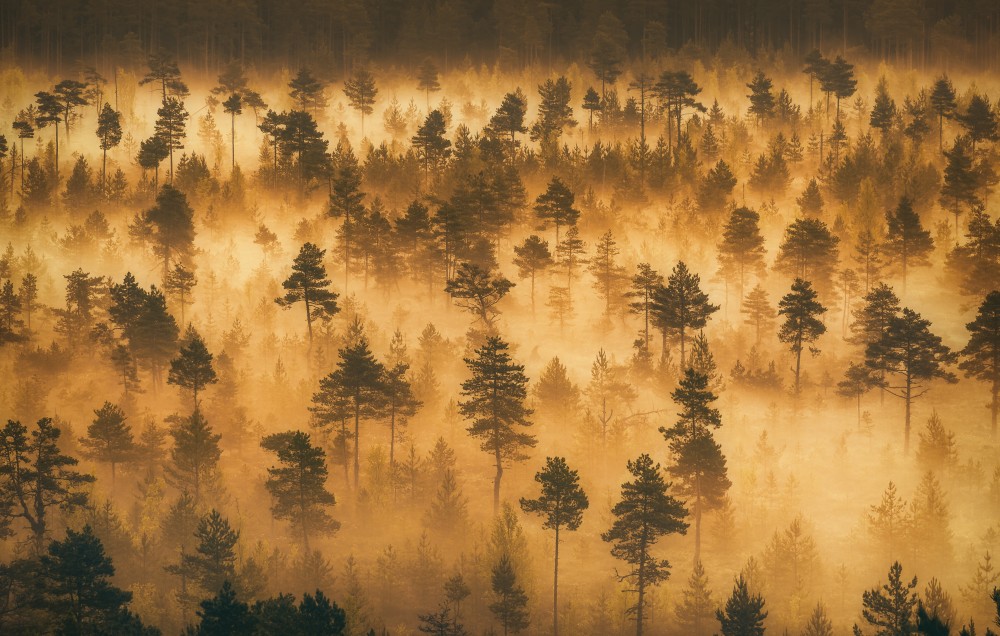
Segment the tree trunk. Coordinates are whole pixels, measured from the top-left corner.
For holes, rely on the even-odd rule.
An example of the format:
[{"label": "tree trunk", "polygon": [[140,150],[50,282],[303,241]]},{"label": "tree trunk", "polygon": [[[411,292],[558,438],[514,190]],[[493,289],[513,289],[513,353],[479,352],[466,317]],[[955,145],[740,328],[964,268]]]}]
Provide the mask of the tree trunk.
[{"label": "tree trunk", "polygon": [[503,474],[503,468],[499,445],[497,446],[495,451],[496,471],[494,482],[493,512],[494,517],[498,514],[500,502],[500,493],[501,481]]},{"label": "tree trunk", "polygon": [[637,581],[637,587],[636,636],[642,636],[643,630],[644,599],[645,585],[645,545],[641,545],[642,555],[640,558]]},{"label": "tree trunk", "polygon": [[798,395],[800,391],[800,375],[801,359],[802,345],[800,342],[796,352],[795,382],[795,394]]},{"label": "tree trunk", "polygon": [[555,528],[555,544],[554,567],[553,605],[553,632],[554,636],[558,636],[558,574],[559,552],[559,527],[558,524]]},{"label": "tree trunk", "polygon": [[1000,376],[995,375],[993,381],[991,394],[992,398],[991,405],[991,434],[996,438],[997,431],[998,409],[998,394],[1000,394]]},{"label": "tree trunk", "polygon": [[357,489],[359,482],[359,431],[360,409],[359,397],[356,393],[355,398],[354,426],[355,430],[353,475],[355,487]]},{"label": "tree trunk", "polygon": [[907,374],[904,396],[905,404],[905,416],[904,439],[904,455],[908,453],[909,449],[911,422],[912,381],[911,376]]}]

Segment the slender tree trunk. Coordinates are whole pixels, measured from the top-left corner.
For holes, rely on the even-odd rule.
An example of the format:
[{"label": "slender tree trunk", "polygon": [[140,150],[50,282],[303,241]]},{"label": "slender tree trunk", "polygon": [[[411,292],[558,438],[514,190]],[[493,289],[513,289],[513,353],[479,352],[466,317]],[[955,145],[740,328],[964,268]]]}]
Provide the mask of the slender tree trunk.
[{"label": "slender tree trunk", "polygon": [[912,380],[909,374],[907,374],[904,397],[905,403],[905,416],[904,439],[904,455],[908,454],[909,448],[911,424],[911,413],[912,391]]},{"label": "slender tree trunk", "polygon": [[795,394],[798,395],[800,391],[800,378],[801,358],[802,346],[801,342],[800,342],[796,352],[795,380]]},{"label": "slender tree trunk", "polygon": [[355,488],[357,489],[359,482],[359,432],[360,406],[359,397],[356,393],[355,399],[354,430],[355,434],[354,447],[354,454],[353,473]]},{"label": "slender tree trunk", "polygon": [[992,398],[991,403],[991,434],[996,438],[997,431],[998,409],[998,394],[1000,394],[1000,376],[994,375],[991,393]]},{"label": "slender tree trunk", "polygon": [[558,636],[558,574],[559,552],[559,527],[558,524],[555,528],[555,544],[554,567],[553,605],[553,632],[554,636]]},{"label": "slender tree trunk", "polygon": [[498,514],[500,505],[500,495],[501,481],[503,474],[503,468],[499,445],[498,445],[495,450],[496,471],[494,481],[493,513],[494,517]]},{"label": "slender tree trunk", "polygon": [[311,312],[309,303],[308,296],[304,296],[304,302],[306,310],[308,336],[310,349],[311,349],[313,337],[313,333],[311,325]]},{"label": "slender tree trunk", "polygon": [[694,531],[695,539],[694,564],[700,563],[701,544],[702,504],[700,477],[698,479],[696,499],[694,509],[695,533]]},{"label": "slender tree trunk", "polygon": [[642,636],[643,632],[644,604],[645,582],[645,552],[646,548],[645,543],[641,546],[642,556],[640,557],[637,581],[637,591],[636,636]]}]

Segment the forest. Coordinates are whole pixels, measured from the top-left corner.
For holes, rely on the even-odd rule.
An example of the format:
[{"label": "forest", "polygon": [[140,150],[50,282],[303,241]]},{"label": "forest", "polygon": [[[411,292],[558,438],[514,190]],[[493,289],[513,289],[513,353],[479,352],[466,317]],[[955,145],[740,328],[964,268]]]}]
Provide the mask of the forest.
[{"label": "forest", "polygon": [[996,636],[1000,624],[1000,450],[1000,146],[1000,3],[927,0],[585,0],[415,0],[131,2],[124,0],[11,0],[0,10],[0,633],[79,635],[609,635]]}]

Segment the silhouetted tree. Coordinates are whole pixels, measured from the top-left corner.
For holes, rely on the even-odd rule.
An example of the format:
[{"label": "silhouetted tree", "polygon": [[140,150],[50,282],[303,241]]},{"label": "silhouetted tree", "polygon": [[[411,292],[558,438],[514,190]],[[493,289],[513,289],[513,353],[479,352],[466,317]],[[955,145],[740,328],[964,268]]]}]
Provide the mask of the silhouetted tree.
[{"label": "silhouetted tree", "polygon": [[923,229],[919,216],[913,208],[911,200],[907,197],[903,197],[896,209],[886,213],[887,227],[886,240],[882,251],[887,255],[889,264],[898,264],[901,270],[904,294],[906,286],[907,268],[911,266],[929,264],[929,254],[933,251],[934,243],[929,231]]},{"label": "silhouetted tree", "polygon": [[502,624],[504,636],[510,633],[519,633],[530,625],[527,607],[528,599],[522,587],[518,585],[515,571],[508,556],[504,554],[492,569],[491,578],[492,591],[496,600],[490,604],[490,610]]},{"label": "silhouetted tree", "polygon": [[473,263],[464,262],[460,264],[454,277],[447,281],[445,290],[453,299],[458,306],[471,313],[482,325],[485,333],[489,335],[496,333],[495,322],[499,312],[495,307],[515,284],[498,273],[496,274]]},{"label": "silhouetted tree", "polygon": [[481,449],[494,457],[495,465],[493,507],[495,516],[499,510],[501,481],[505,464],[525,459],[524,449],[535,447],[536,438],[522,429],[531,426],[529,418],[533,411],[525,406],[527,378],[524,373],[524,367],[513,362],[508,352],[509,345],[497,336],[489,336],[482,347],[476,349],[474,358],[464,358],[472,376],[462,383],[462,396],[468,399],[458,403],[460,413],[472,423],[467,429],[471,436],[481,440]]},{"label": "silhouetted tree", "polygon": [[192,391],[193,404],[196,411],[199,409],[198,392],[210,385],[218,382],[218,377],[212,364],[213,358],[200,334],[189,326],[185,338],[186,342],[181,348],[177,357],[171,360],[167,383]]},{"label": "silhouetted tree", "polygon": [[340,311],[336,302],[339,295],[329,289],[330,280],[326,278],[326,271],[323,261],[325,250],[320,250],[316,245],[307,242],[303,244],[298,255],[295,259],[292,267],[293,273],[281,284],[286,291],[284,296],[275,299],[276,303],[284,308],[288,308],[298,302],[304,302],[306,312],[309,341],[311,346],[313,333],[312,323],[315,318],[325,322]]},{"label": "silhouetted tree", "polygon": [[365,68],[359,68],[345,82],[344,93],[352,107],[361,113],[361,132],[364,137],[364,119],[366,114],[371,114],[378,92],[373,74]]},{"label": "silhouetted tree", "polygon": [[94,411],[95,418],[87,428],[87,436],[80,440],[85,450],[85,455],[92,459],[110,464],[112,484],[112,492],[114,491],[116,475],[116,465],[133,459],[137,450],[130,425],[126,422],[127,418],[123,410],[118,406],[106,401],[102,407]]},{"label": "silhouetted tree", "polygon": [[916,576],[908,583],[902,579],[902,567],[897,560],[889,567],[888,582],[878,587],[863,592],[863,606],[862,615],[866,622],[885,634],[902,635],[916,633],[915,610],[918,600],[917,594],[913,591],[917,584]]},{"label": "silhouetted tree", "polygon": [[438,69],[430,59],[426,58],[420,65],[417,70],[417,89],[425,92],[426,106],[429,112],[429,93],[441,90],[438,73]]},{"label": "silhouetted tree", "polygon": [[759,228],[759,213],[742,206],[733,211],[723,230],[723,239],[718,248],[722,273],[727,282],[735,278],[738,285],[739,298],[743,300],[745,293],[745,279],[748,269],[759,274],[763,272],[765,255],[764,240]]},{"label": "silhouetted tree", "polygon": [[752,594],[743,575],[741,573],[737,580],[732,593],[726,602],[725,608],[716,611],[716,616],[720,624],[722,636],[763,636],[765,629],[763,624],[769,613],[763,610],[766,601],[758,594]]},{"label": "silhouetted tree", "polygon": [[939,151],[943,151],[943,123],[945,118],[951,118],[954,114],[957,105],[955,100],[956,96],[955,90],[947,76],[942,76],[936,80],[930,95],[930,102],[939,120]]},{"label": "silhouetted tree", "polygon": [[118,146],[122,139],[121,115],[106,102],[98,117],[98,126],[96,132],[102,152],[101,190],[107,196],[106,162],[107,158],[107,151]]},{"label": "silhouetted tree", "polygon": [[218,477],[218,463],[222,452],[219,446],[220,434],[216,434],[199,410],[195,410],[190,417],[181,419],[169,431],[174,440],[174,446],[170,453],[171,462],[166,468],[167,480],[183,491],[191,493],[196,504],[200,502],[204,487],[213,484]]},{"label": "silhouetted tree", "polygon": [[990,391],[991,433],[996,436],[1000,393],[1000,292],[994,291],[988,294],[980,305],[975,319],[965,325],[970,334],[969,341],[960,353],[962,360],[958,367],[965,372],[966,377],[973,377],[981,381],[990,383]]},{"label": "silhouetted tree", "polygon": [[157,112],[158,118],[155,125],[155,133],[163,142],[167,150],[170,164],[170,183],[173,184],[174,170],[173,165],[173,151],[183,149],[186,132],[186,121],[188,114],[184,107],[184,103],[175,97],[166,97]]},{"label": "silhouetted tree", "polygon": [[299,110],[308,113],[325,109],[327,105],[327,100],[324,94],[325,84],[313,76],[308,69],[301,68],[293,79],[288,83],[292,100],[298,103]]},{"label": "silhouetted tree", "polygon": [[666,339],[668,335],[675,335],[680,341],[680,364],[683,369],[686,363],[685,352],[686,337],[690,331],[702,329],[712,314],[719,310],[719,306],[711,304],[707,295],[700,288],[700,276],[690,272],[684,262],[678,262],[667,279],[667,284],[657,289],[653,299],[653,313],[657,327],[663,332],[664,352],[666,351]]},{"label": "silhouetted tree", "polygon": [[536,499],[520,498],[520,507],[527,513],[541,515],[544,519],[542,528],[554,530],[555,534],[554,578],[553,589],[553,634],[558,636],[558,578],[559,532],[564,528],[569,531],[576,531],[582,522],[583,511],[589,507],[589,500],[579,484],[578,472],[570,469],[562,457],[547,457],[545,467],[535,475],[535,479],[542,487],[541,495]]},{"label": "silhouetted tree", "polygon": [[611,555],[629,564],[630,570],[618,578],[622,581],[630,581],[637,595],[635,603],[627,608],[627,613],[636,619],[636,636],[642,636],[644,620],[646,616],[646,592],[648,587],[656,585],[670,577],[670,565],[667,560],[656,558],[650,551],[664,535],[679,533],[685,535],[688,525],[683,519],[688,514],[683,504],[668,493],[669,484],[665,481],[659,464],[655,464],[649,455],[644,454],[627,463],[628,470],[635,479],[622,485],[621,499],[611,510],[615,518],[610,529],[601,535],[603,540],[613,544]]},{"label": "silhouetted tree", "polygon": [[827,329],[818,317],[827,311],[816,299],[817,294],[808,281],[796,278],[792,285],[790,292],[779,301],[778,314],[786,317],[779,330],[778,337],[780,341],[790,345],[790,349],[796,355],[794,391],[797,395],[800,391],[801,353],[807,346],[814,356],[820,351],[812,345]]}]

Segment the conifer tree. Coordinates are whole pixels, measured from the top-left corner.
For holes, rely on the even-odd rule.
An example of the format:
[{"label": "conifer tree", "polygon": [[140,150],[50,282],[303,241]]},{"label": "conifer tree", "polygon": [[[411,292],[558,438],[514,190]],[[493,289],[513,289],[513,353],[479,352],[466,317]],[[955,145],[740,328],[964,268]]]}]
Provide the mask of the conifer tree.
[{"label": "conifer tree", "polygon": [[422,159],[425,175],[425,186],[429,191],[431,186],[430,173],[432,166],[436,174],[439,167],[451,154],[451,142],[445,137],[446,127],[444,118],[440,110],[433,110],[427,116],[424,122],[417,130],[416,134],[411,140],[414,147],[418,152],[418,158]]},{"label": "conifer tree", "polygon": [[832,234],[827,225],[822,220],[811,218],[802,218],[794,221],[787,227],[776,258],[774,268],[789,277],[809,280],[820,294],[828,293],[832,287],[832,274],[836,267],[839,252],[838,248],[839,238]]},{"label": "conifer tree", "polygon": [[808,216],[818,216],[822,213],[823,207],[823,198],[817,180],[812,178],[800,197],[796,198],[796,201],[802,214]]},{"label": "conifer tree", "polygon": [[741,305],[741,310],[746,316],[744,322],[755,329],[755,344],[759,345],[762,331],[766,332],[773,326],[776,313],[774,308],[769,302],[766,290],[758,283],[744,298]]},{"label": "conifer tree", "polygon": [[167,53],[162,51],[150,54],[147,60],[148,71],[139,81],[140,86],[148,84],[159,84],[161,93],[161,100],[166,100],[168,96],[173,95],[183,98],[189,94],[188,88],[182,80],[178,65]]},{"label": "conifer tree", "polygon": [[553,635],[558,636],[558,620],[559,610],[558,597],[559,535],[561,528],[571,532],[577,530],[582,522],[582,514],[589,506],[588,498],[580,486],[578,472],[570,469],[562,457],[547,457],[545,467],[535,475],[535,479],[541,486],[541,495],[536,499],[520,498],[520,506],[525,513],[541,515],[544,519],[542,528],[554,530],[555,536],[554,578],[553,589]]},{"label": "conifer tree", "polygon": [[915,611],[918,599],[917,593],[913,591],[918,583],[915,575],[909,583],[902,579],[902,567],[897,560],[890,566],[887,583],[864,592],[862,616],[868,624],[885,634],[910,634],[916,632]]},{"label": "conifer tree", "polygon": [[871,505],[867,517],[869,530],[880,547],[884,547],[888,558],[893,559],[903,543],[909,531],[911,520],[905,500],[899,496],[895,483],[890,481],[878,505]]},{"label": "conifer tree", "polygon": [[352,107],[361,113],[361,127],[362,137],[364,137],[364,119],[366,114],[371,114],[378,92],[373,74],[365,68],[359,68],[346,80],[343,91]]},{"label": "conifer tree", "polygon": [[715,607],[712,597],[712,592],[709,586],[707,574],[700,560],[695,562],[687,587],[682,591],[682,601],[676,604],[675,613],[678,624],[685,634],[693,636],[708,636],[711,632],[709,624],[715,617],[714,611]]},{"label": "conifer tree", "polygon": [[390,449],[389,456],[390,466],[395,467],[395,445],[397,438],[401,437],[400,431],[406,426],[407,418],[413,417],[423,404],[413,393],[411,383],[407,376],[410,365],[404,362],[398,362],[390,366],[383,366],[383,372],[382,389],[384,401],[383,410],[389,415],[390,435]]},{"label": "conifer tree", "polygon": [[595,278],[594,286],[599,296],[604,299],[604,309],[605,319],[610,320],[613,311],[623,304],[624,296],[624,286],[627,279],[624,267],[617,263],[616,257],[621,253],[609,229],[598,241],[595,246],[596,252],[594,257],[590,259],[589,270]]},{"label": "conifer tree", "polygon": [[127,418],[123,410],[118,406],[106,401],[101,408],[94,410],[95,418],[88,427],[87,436],[79,440],[85,449],[85,454],[92,459],[110,464],[113,492],[116,476],[116,465],[130,460],[134,457],[137,450],[130,425],[126,422]]},{"label": "conifer tree", "polygon": [[560,245],[560,228],[564,226],[574,227],[580,215],[580,211],[574,208],[575,196],[571,190],[555,175],[547,185],[546,191],[537,197],[534,209],[536,216],[539,220],[541,225],[540,229],[544,230],[551,222],[555,227],[555,244]]},{"label": "conifer tree", "polygon": [[653,312],[657,326],[663,333],[665,353],[667,335],[676,336],[680,343],[680,361],[681,369],[685,367],[686,336],[690,331],[702,329],[712,314],[719,310],[719,306],[711,304],[707,295],[700,289],[700,276],[689,271],[685,263],[681,261],[673,268],[666,285],[659,288],[654,295]]},{"label": "conifer tree", "polygon": [[[512,159],[519,143],[515,135],[526,133],[527,129],[524,124],[527,106],[527,99],[519,87],[514,91],[506,94],[497,110],[490,120],[486,129],[487,133],[501,140],[502,144],[509,148],[508,153]],[[508,135],[509,141],[505,140]]]},{"label": "conifer tree", "polygon": [[735,584],[732,594],[726,601],[725,608],[716,610],[716,617],[720,624],[722,636],[763,636],[765,629],[763,623],[769,613],[763,610],[766,601],[758,594],[751,592],[742,572]]},{"label": "conifer tree", "polygon": [[889,93],[886,77],[883,75],[879,79],[876,89],[876,95],[870,117],[869,122],[870,126],[879,130],[884,138],[894,124],[897,116],[897,110],[895,102]]},{"label": "conifer tree", "polygon": [[184,103],[175,97],[168,97],[163,100],[162,106],[157,111],[158,118],[155,125],[155,134],[163,142],[168,153],[170,170],[170,183],[172,186],[174,174],[173,151],[183,149],[184,143],[186,124],[188,113],[184,107]]},{"label": "conifer tree", "polygon": [[0,501],[5,502],[0,511],[0,535],[8,535],[10,520],[19,518],[27,524],[32,536],[32,546],[36,553],[42,552],[50,527],[50,515],[57,508],[68,512],[86,504],[88,496],[81,487],[94,481],[94,477],[74,470],[77,460],[61,451],[58,445],[61,431],[49,418],[41,418],[31,431],[18,421],[8,420],[0,432]]},{"label": "conifer tree", "polygon": [[786,317],[779,330],[778,337],[780,341],[790,345],[790,349],[796,355],[794,393],[799,394],[800,388],[801,353],[807,347],[814,356],[820,351],[812,345],[827,329],[817,316],[826,312],[826,308],[816,300],[817,294],[808,281],[796,278],[789,292],[779,302],[778,314]]},{"label": "conifer tree", "polygon": [[942,379],[950,383],[958,382],[956,376],[945,367],[956,362],[958,356],[942,343],[941,338],[930,331],[930,321],[923,318],[917,312],[903,307],[901,315],[890,317],[881,337],[867,346],[865,354],[866,364],[877,370],[884,370],[888,374],[897,377],[899,384],[885,383],[887,392],[905,401],[904,453],[908,453],[909,445],[912,401],[924,394],[927,390],[926,383],[934,379]]},{"label": "conifer tree", "polygon": [[327,490],[325,484],[328,473],[325,458],[325,451],[320,447],[312,445],[309,434],[299,431],[289,431],[265,436],[261,442],[261,447],[275,454],[280,465],[268,468],[268,476],[265,485],[272,497],[272,513],[276,518],[289,520],[295,528],[301,532],[303,547],[307,554],[311,552],[309,538],[311,532],[328,534],[335,532],[341,525],[329,516],[328,509],[336,503],[334,495]]},{"label": "conifer tree", "polygon": [[955,90],[947,76],[942,76],[936,80],[930,95],[930,102],[939,120],[939,151],[943,152],[943,123],[945,118],[951,118],[954,114],[957,106]]},{"label": "conifer tree", "polygon": [[525,459],[524,450],[535,446],[536,438],[522,429],[531,426],[529,418],[533,411],[525,406],[527,378],[524,373],[524,367],[513,362],[508,352],[509,345],[497,336],[489,336],[482,347],[476,349],[474,358],[466,358],[465,362],[471,373],[471,377],[462,383],[462,395],[467,399],[458,403],[460,413],[472,423],[467,429],[471,436],[481,440],[481,449],[493,456],[496,470],[494,479],[493,498],[494,516],[499,511],[501,481],[506,464]]},{"label": "conifer tree", "polygon": [[536,275],[552,265],[553,261],[548,242],[535,235],[531,235],[524,240],[522,244],[514,247],[515,258],[512,263],[518,268],[519,276],[523,278],[530,278],[531,284],[531,293],[532,315],[535,311],[535,289]]},{"label": "conifer tree", "polygon": [[627,463],[628,470],[635,479],[622,485],[621,499],[611,510],[615,518],[610,529],[601,535],[603,540],[612,544],[611,555],[626,562],[630,569],[617,577],[622,581],[628,581],[637,594],[635,603],[629,606],[626,612],[636,620],[636,636],[642,636],[647,609],[646,593],[648,588],[668,579],[670,572],[670,563],[653,555],[650,551],[663,536],[676,533],[685,534],[688,526],[684,519],[688,512],[682,503],[668,493],[670,485],[665,481],[659,464],[655,464],[649,455],[644,454]]},{"label": "conifer tree", "polygon": [[242,114],[243,101],[241,95],[237,93],[232,93],[222,104],[224,112],[231,115],[231,161],[232,169],[234,172],[236,168],[235,153],[235,117]]},{"label": "conifer tree", "polygon": [[325,84],[313,76],[309,70],[301,67],[297,74],[288,84],[291,99],[298,103],[299,110],[308,113],[324,110],[328,104],[324,93]]},{"label": "conifer tree", "polygon": [[738,286],[739,299],[743,299],[745,294],[745,283],[748,270],[760,275],[764,269],[764,257],[765,253],[764,240],[759,228],[759,213],[745,207],[733,209],[730,218],[723,229],[723,239],[718,247],[721,270],[727,281],[735,280]]},{"label": "conifer tree", "polygon": [[944,152],[947,162],[944,172],[940,200],[941,205],[951,211],[955,218],[955,246],[959,246],[959,217],[963,210],[963,206],[973,207],[980,203],[980,198],[978,194],[979,181],[968,139],[964,137],[957,137],[951,150]]},{"label": "conifer tree", "polygon": [[588,111],[589,118],[588,127],[589,131],[593,132],[593,115],[595,111],[600,111],[602,108],[601,96],[596,91],[593,87],[588,87],[583,99],[582,106],[583,109]]},{"label": "conifer tree", "polygon": [[336,396],[347,405],[349,415],[354,421],[354,454],[353,473],[355,488],[359,488],[360,464],[360,423],[362,418],[369,419],[378,415],[384,399],[382,383],[385,371],[383,365],[376,360],[369,347],[367,338],[363,335],[354,342],[340,349],[337,369],[328,376],[328,381]]},{"label": "conifer tree", "polygon": [[49,92],[43,91],[35,94],[37,107],[37,115],[34,120],[35,127],[39,129],[44,128],[50,124],[54,125],[55,137],[54,143],[55,147],[53,171],[57,186],[59,182],[59,125],[63,120],[63,109],[56,96]]},{"label": "conifer tree", "polygon": [[719,507],[732,484],[727,475],[726,459],[714,438],[712,430],[721,426],[721,414],[711,405],[717,398],[708,387],[709,376],[688,366],[678,387],[670,396],[682,409],[677,422],[671,428],[659,427],[668,444],[674,461],[666,471],[678,481],[676,491],[685,498],[689,514],[693,516],[695,541],[694,562],[701,563],[701,527],[703,514]]},{"label": "conifer tree", "polygon": [[441,90],[439,79],[438,69],[430,58],[425,58],[418,68],[417,73],[418,90],[425,92],[426,104],[427,109],[429,112],[429,93]]},{"label": "conifer tree", "polygon": [[1000,411],[1000,354],[1000,291],[991,291],[984,299],[980,305],[975,319],[965,325],[970,334],[969,341],[960,353],[962,360],[958,367],[965,372],[966,377],[971,377],[990,384],[991,433],[995,436],[997,432],[998,411]]},{"label": "conifer tree", "polygon": [[601,82],[601,99],[604,103],[607,99],[607,84],[613,84],[622,72],[622,66],[626,59],[627,54],[626,49],[628,38],[620,20],[612,12],[605,12],[600,17],[595,35],[592,42],[586,64]]},{"label": "conifer tree", "polygon": [[538,108],[538,118],[531,128],[530,137],[532,141],[539,141],[543,144],[555,144],[561,135],[564,128],[575,126],[577,122],[572,118],[573,112],[570,105],[572,85],[563,75],[555,80],[549,79],[538,86],[540,101]]},{"label": "conifer tree", "polygon": [[154,252],[162,261],[162,271],[164,280],[167,278],[171,265],[177,261],[184,262],[190,258],[193,248],[195,233],[192,209],[185,194],[171,185],[166,185],[157,194],[155,205],[143,212],[143,221],[151,226]]},{"label": "conifer tree", "polygon": [[908,267],[928,264],[930,255],[934,247],[934,243],[929,231],[923,229],[919,216],[913,208],[911,199],[904,196],[896,208],[886,213],[887,227],[886,240],[881,251],[888,257],[889,265],[898,265],[901,271],[904,294],[905,295],[907,271]]},{"label": "conifer tree", "polygon": [[459,266],[455,276],[447,281],[445,290],[453,299],[458,306],[473,314],[481,324],[485,334],[491,335],[496,333],[495,322],[500,313],[495,307],[515,285],[501,274],[492,272],[473,263],[463,262]]},{"label": "conifer tree", "polygon": [[664,283],[664,278],[647,263],[640,263],[637,267],[637,272],[632,278],[631,288],[624,296],[636,299],[629,303],[629,309],[630,313],[643,316],[643,321],[642,341],[645,352],[649,353],[650,333],[650,324],[651,314],[653,310],[654,294]]},{"label": "conifer tree", "polygon": [[286,291],[284,296],[275,299],[276,303],[284,308],[288,308],[301,301],[305,306],[309,339],[311,345],[313,334],[312,323],[315,318],[325,322],[340,311],[336,301],[339,295],[329,289],[330,281],[326,276],[326,271],[323,261],[326,250],[320,250],[316,245],[307,242],[303,244],[298,255],[295,259],[292,267],[293,273],[281,284]]},{"label": "conifer tree", "polygon": [[210,385],[218,382],[218,377],[212,364],[213,356],[208,350],[203,339],[193,327],[189,326],[185,336],[186,343],[182,346],[177,357],[171,360],[167,383],[192,391],[192,398],[195,411],[199,409],[198,392]]},{"label": "conifer tree", "polygon": [[96,133],[99,140],[102,155],[101,191],[107,195],[107,181],[106,177],[107,151],[117,147],[122,139],[121,115],[106,102],[98,117],[98,125]]},{"label": "conifer tree", "polygon": [[817,602],[816,606],[811,614],[803,632],[803,636],[833,636],[834,632],[832,623],[828,617],[826,610],[822,602]]},{"label": "conifer tree", "polygon": [[491,611],[501,623],[504,636],[510,633],[518,634],[529,626],[529,616],[527,608],[528,599],[522,587],[518,585],[516,575],[508,555],[504,554],[492,569],[491,578],[492,591],[496,600],[489,606]]},{"label": "conifer tree", "polygon": [[767,77],[762,71],[758,71],[751,81],[745,86],[752,91],[748,96],[751,104],[747,112],[757,117],[759,125],[763,125],[764,121],[774,116],[775,100],[772,90],[773,86],[771,79]]},{"label": "conifer tree", "polygon": [[181,419],[169,431],[174,440],[174,446],[171,452],[171,464],[166,467],[166,473],[168,480],[184,492],[190,492],[195,502],[199,503],[205,487],[214,483],[217,478],[218,463],[221,456],[219,441],[222,436],[214,432],[199,410],[195,410],[190,417]]},{"label": "conifer tree", "polygon": [[194,535],[198,542],[193,553],[182,555],[182,566],[205,592],[212,593],[223,589],[225,585],[235,581],[236,546],[241,532],[232,528],[227,520],[214,507],[209,513],[201,517]]},{"label": "conifer tree", "polygon": [[864,364],[856,364],[852,361],[845,373],[844,379],[837,383],[837,394],[842,397],[856,399],[858,427],[861,428],[861,400],[862,396],[880,384],[879,378],[871,368]]},{"label": "conifer tree", "polygon": [[979,94],[974,94],[971,98],[965,112],[957,114],[956,119],[963,128],[971,142],[972,156],[976,156],[976,144],[984,141],[995,141],[999,138],[998,131],[998,121],[988,98]]},{"label": "conifer tree", "polygon": [[182,264],[178,263],[168,272],[163,285],[165,293],[169,296],[176,298],[177,302],[180,307],[181,319],[181,325],[186,324],[186,308],[191,302],[190,296],[197,283],[195,273]]}]

